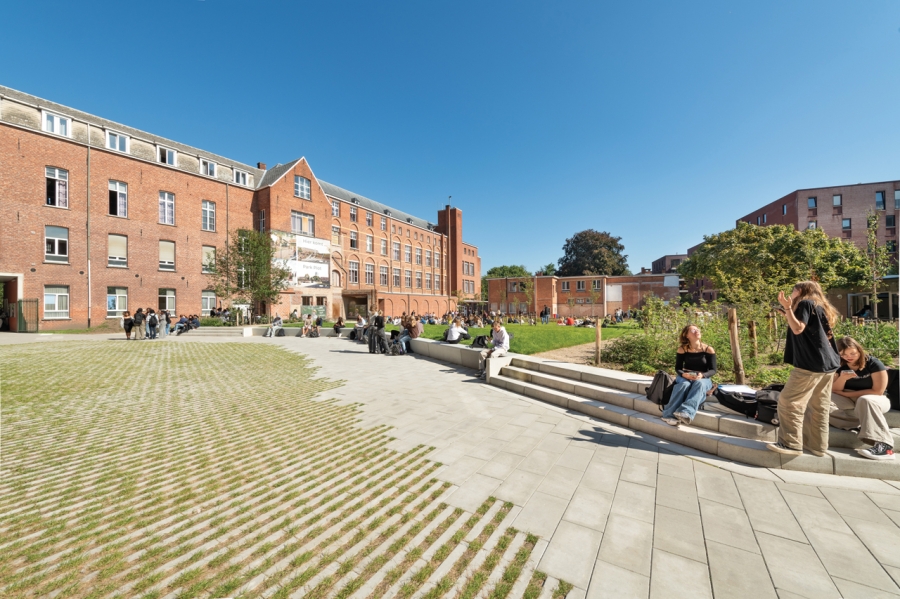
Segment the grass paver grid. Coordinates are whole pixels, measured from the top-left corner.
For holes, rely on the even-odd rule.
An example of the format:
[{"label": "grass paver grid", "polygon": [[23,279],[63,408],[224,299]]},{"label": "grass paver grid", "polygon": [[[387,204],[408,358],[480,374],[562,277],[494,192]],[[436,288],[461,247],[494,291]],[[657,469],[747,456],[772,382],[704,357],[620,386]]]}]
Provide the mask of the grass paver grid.
[{"label": "grass paver grid", "polygon": [[[339,403],[326,394],[341,383],[319,378],[307,359],[276,347],[234,343],[134,344],[65,342],[0,348],[0,414],[4,425],[0,445],[3,457],[0,503],[0,595],[7,597],[294,597],[469,596],[453,585],[464,574],[481,577],[478,595],[504,599],[520,576],[536,580],[526,564],[535,540],[531,536],[507,563],[500,562],[516,531],[499,529],[513,506],[490,499],[474,514],[440,503],[453,487],[430,476],[441,465],[423,458],[432,448],[420,446],[401,452],[388,448],[392,438],[384,425],[362,427],[358,404]],[[489,554],[480,560],[487,539],[497,539]]]}]

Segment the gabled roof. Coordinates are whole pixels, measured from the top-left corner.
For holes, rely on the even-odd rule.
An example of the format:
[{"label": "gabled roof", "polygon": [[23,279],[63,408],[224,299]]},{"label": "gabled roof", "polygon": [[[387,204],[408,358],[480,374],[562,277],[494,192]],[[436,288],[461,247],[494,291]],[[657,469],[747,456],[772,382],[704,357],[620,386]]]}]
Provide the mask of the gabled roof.
[{"label": "gabled roof", "polygon": [[296,159],[286,164],[278,164],[266,171],[264,176],[258,182],[257,189],[273,185],[275,183],[286,173],[292,169],[302,159]]},{"label": "gabled roof", "polygon": [[436,226],[426,220],[422,219],[401,211],[397,210],[356,193],[326,182],[320,179],[319,181],[326,195],[351,203],[355,203],[364,208],[378,214],[384,215],[389,212],[392,219],[406,221],[415,226],[425,229]]},{"label": "gabled roof", "polygon": [[222,165],[252,173],[255,181],[259,181],[266,171],[207,151],[178,142],[122,124],[106,119],[54,102],[4,86],[0,86],[0,96],[29,105],[70,117],[78,121],[84,122],[103,129],[111,129],[124,134],[156,144],[162,145],[180,152],[196,155]]}]

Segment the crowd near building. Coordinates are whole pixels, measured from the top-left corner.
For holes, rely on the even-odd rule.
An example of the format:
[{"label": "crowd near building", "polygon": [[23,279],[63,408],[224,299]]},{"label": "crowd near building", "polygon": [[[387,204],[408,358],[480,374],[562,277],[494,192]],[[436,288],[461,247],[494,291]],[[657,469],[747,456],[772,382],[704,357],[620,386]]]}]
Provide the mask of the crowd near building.
[{"label": "crowd near building", "polygon": [[477,247],[463,241],[462,211],[449,205],[438,211],[435,222],[408,214],[317,178],[305,157],[269,168],[263,163],[252,166],[2,86],[0,88],[0,281],[11,330],[60,329],[94,326],[141,306],[168,310],[178,314],[205,314],[228,301],[213,292],[208,274],[217,254],[225,250],[231,231],[253,228],[269,233],[276,244],[278,258],[291,269],[292,277],[278,304],[255,307],[267,313],[318,312],[328,317],[350,316],[374,307],[392,316],[411,311],[442,314],[479,295],[481,263]]}]

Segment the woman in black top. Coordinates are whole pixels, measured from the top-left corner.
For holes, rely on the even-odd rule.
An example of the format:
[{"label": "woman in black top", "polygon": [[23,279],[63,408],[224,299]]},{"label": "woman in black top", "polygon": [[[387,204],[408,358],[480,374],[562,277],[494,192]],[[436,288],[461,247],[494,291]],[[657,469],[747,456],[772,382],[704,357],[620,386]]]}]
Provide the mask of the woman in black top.
[{"label": "woman in black top", "polygon": [[670,400],[663,411],[662,418],[665,423],[675,426],[680,423],[690,424],[701,404],[705,401],[707,394],[712,387],[711,377],[716,374],[716,356],[714,348],[701,342],[701,331],[697,325],[688,325],[681,331],[676,358],[676,368],[677,376]]},{"label": "woman in black top", "polygon": [[881,361],[867,353],[863,347],[852,337],[846,336],[836,341],[841,359],[841,366],[834,375],[831,398],[832,404],[829,422],[832,426],[847,430],[859,427],[858,440],[873,446],[856,450],[864,457],[877,460],[892,460],[894,440],[884,415],[892,407],[886,393],[888,378],[887,369]]}]

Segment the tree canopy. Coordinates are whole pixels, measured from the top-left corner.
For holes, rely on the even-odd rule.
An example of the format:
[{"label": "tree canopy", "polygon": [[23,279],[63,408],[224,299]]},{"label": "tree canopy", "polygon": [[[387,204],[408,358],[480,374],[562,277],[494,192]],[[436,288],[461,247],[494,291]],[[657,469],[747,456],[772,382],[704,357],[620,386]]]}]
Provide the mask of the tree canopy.
[{"label": "tree canopy", "polygon": [[823,289],[860,285],[866,278],[866,257],[853,243],[830,237],[817,228],[798,231],[788,225],[756,226],[740,221],[735,229],[704,237],[704,243],[693,255],[678,267],[679,273],[687,279],[708,279],[724,301],[732,303],[774,303],[779,290],[787,290],[801,280],[817,280]]},{"label": "tree canopy", "polygon": [[592,229],[588,229],[577,233],[567,240],[563,246],[564,256],[558,260],[559,267],[555,275],[560,276],[601,275],[620,275],[629,274],[627,266],[627,255],[623,255],[624,247],[621,243],[621,237],[615,237],[607,232],[599,232]]},{"label": "tree canopy", "polygon": [[542,275],[547,276],[551,276],[556,275],[557,271],[556,265],[554,263],[550,263],[538,269],[535,273],[536,276],[540,276]]},{"label": "tree canopy", "polygon": [[519,277],[530,277],[531,274],[524,265],[503,265],[490,268],[482,277],[481,289],[482,300],[487,302],[488,296],[488,286],[487,279],[492,278]]},{"label": "tree canopy", "polygon": [[216,253],[215,263],[207,266],[209,280],[217,295],[239,303],[247,303],[255,306],[262,302],[277,304],[280,300],[280,292],[286,287],[291,275],[290,270],[275,263],[275,244],[268,234],[254,230],[242,229],[231,232],[229,245],[223,250]]}]

